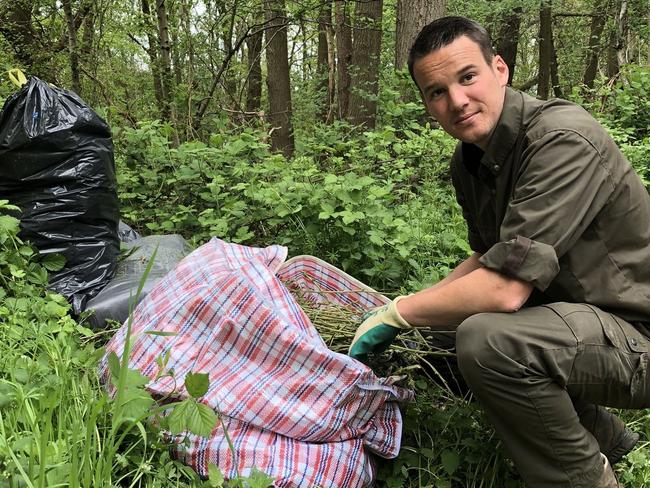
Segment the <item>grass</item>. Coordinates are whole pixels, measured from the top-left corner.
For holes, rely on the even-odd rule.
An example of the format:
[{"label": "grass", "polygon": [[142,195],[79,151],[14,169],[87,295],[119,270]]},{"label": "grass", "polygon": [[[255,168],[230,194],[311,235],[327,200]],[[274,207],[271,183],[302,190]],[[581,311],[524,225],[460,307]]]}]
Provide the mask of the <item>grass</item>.
[{"label": "grass", "polygon": [[[143,411],[135,418],[124,413],[125,400],[134,398],[124,361],[120,364],[114,380],[121,394],[112,399],[100,384],[97,371],[98,362],[103,353],[99,342],[69,316],[67,306],[60,298],[26,284],[20,289],[29,295],[29,302],[20,301],[23,296],[4,297],[0,322],[0,487],[161,487],[226,486],[199,479],[192,470],[172,459],[160,431],[145,421],[149,414]],[[391,349],[392,361],[407,375],[406,384],[417,391],[417,400],[405,409],[402,450],[397,460],[380,462],[378,487],[419,487],[514,488],[522,485],[479,408],[469,399],[453,393],[449,374],[444,383],[438,373],[446,354],[423,350],[423,345],[412,339]],[[326,337],[330,327],[330,344],[334,350],[348,343],[356,323],[341,309],[321,309],[307,311]],[[646,486],[650,481],[650,461],[643,448],[645,442],[619,466],[622,480],[628,486]],[[648,436],[650,432],[650,416],[644,411],[625,412],[632,427]],[[146,402],[140,406],[146,410],[154,405]]]}]

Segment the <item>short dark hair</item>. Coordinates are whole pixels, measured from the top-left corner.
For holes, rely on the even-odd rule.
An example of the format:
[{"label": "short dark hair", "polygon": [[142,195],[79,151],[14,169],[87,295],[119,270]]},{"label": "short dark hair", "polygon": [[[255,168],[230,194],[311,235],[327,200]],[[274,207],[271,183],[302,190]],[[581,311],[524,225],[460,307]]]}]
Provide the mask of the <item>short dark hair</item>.
[{"label": "short dark hair", "polygon": [[415,40],[409,52],[408,64],[409,72],[415,83],[413,68],[414,63],[428,54],[441,48],[451,43],[461,36],[465,36],[476,43],[479,47],[487,63],[491,63],[495,53],[492,47],[492,42],[489,34],[485,28],[473,20],[459,16],[447,16],[435,20],[424,27],[422,29]]}]

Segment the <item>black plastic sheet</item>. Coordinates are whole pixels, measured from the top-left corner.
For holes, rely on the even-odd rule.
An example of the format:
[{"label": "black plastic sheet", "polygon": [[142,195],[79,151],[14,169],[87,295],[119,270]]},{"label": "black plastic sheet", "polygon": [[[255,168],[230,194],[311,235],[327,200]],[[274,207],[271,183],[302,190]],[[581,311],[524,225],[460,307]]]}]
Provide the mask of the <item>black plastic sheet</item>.
[{"label": "black plastic sheet", "polygon": [[82,311],[87,300],[101,290],[114,274],[119,252],[118,226],[119,210],[111,134],[109,126],[74,93],[51,86],[33,76],[22,89],[7,99],[0,113],[0,197],[21,208],[21,238],[34,244],[42,254],[61,253],[66,259],[65,268],[51,276],[50,287],[70,300],[76,313]]}]

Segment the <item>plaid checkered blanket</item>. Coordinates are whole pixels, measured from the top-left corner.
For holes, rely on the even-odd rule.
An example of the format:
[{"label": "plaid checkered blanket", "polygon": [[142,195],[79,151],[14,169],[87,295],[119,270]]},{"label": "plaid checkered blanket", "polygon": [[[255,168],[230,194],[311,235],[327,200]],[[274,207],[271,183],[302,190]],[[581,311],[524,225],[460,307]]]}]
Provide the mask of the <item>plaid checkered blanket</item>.
[{"label": "plaid checkered blanket", "polygon": [[[135,309],[132,325],[132,346],[129,365],[152,379],[146,388],[157,397],[183,398],[187,394],[182,386],[184,377],[189,372],[209,373],[210,388],[201,401],[220,413],[235,450],[230,449],[221,425],[216,426],[209,439],[189,434],[178,440],[176,455],[203,476],[207,476],[209,463],[216,464],[228,478],[249,474],[254,467],[272,476],[277,487],[362,487],[372,482],[375,473],[371,453],[388,458],[396,456],[400,447],[401,419],[398,403],[412,399],[412,392],[394,385],[395,378],[378,378],[364,364],[328,349],[290,291],[301,292],[306,300],[335,302],[361,312],[388,300],[339,270],[316,258],[304,256],[285,261],[287,250],[280,246],[253,248],[224,242],[215,238],[182,260]],[[168,367],[174,370],[176,380],[166,377],[153,381],[158,371],[156,359],[169,351]],[[126,324],[116,333],[107,346],[107,354],[114,351],[121,356],[126,338]],[[154,330],[176,333],[172,336],[142,334]],[[108,383],[108,368],[104,360],[100,373]]]}]

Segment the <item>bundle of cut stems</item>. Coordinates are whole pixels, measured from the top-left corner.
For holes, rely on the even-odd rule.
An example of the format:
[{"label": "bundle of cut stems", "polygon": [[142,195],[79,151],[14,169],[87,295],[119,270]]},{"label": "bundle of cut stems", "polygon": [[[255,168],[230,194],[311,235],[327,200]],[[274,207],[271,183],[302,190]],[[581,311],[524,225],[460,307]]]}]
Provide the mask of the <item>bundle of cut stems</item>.
[{"label": "bundle of cut stems", "polygon": [[[358,327],[363,320],[364,311],[350,307],[346,307],[329,301],[315,302],[307,299],[299,294],[295,294],[298,302],[330,349],[336,352],[346,353]],[[449,356],[454,354],[450,352],[434,348],[428,343],[421,330],[414,328],[401,333],[391,346],[388,351],[407,356],[413,356],[411,360],[416,361],[419,357],[430,356]]]},{"label": "bundle of cut stems", "polygon": [[[458,382],[453,372],[450,374],[448,359],[456,354],[452,351],[436,348],[426,340],[427,329],[418,329],[414,328],[400,333],[386,352],[370,358],[370,365],[376,374],[383,376],[402,375],[418,371],[423,373],[450,393]],[[344,306],[322,298],[329,293],[369,293],[365,290],[322,292],[311,290],[303,294],[299,289],[292,289],[293,293],[298,303],[309,318],[329,348],[336,352],[346,354],[358,327],[362,323],[365,311],[353,306]]]}]

